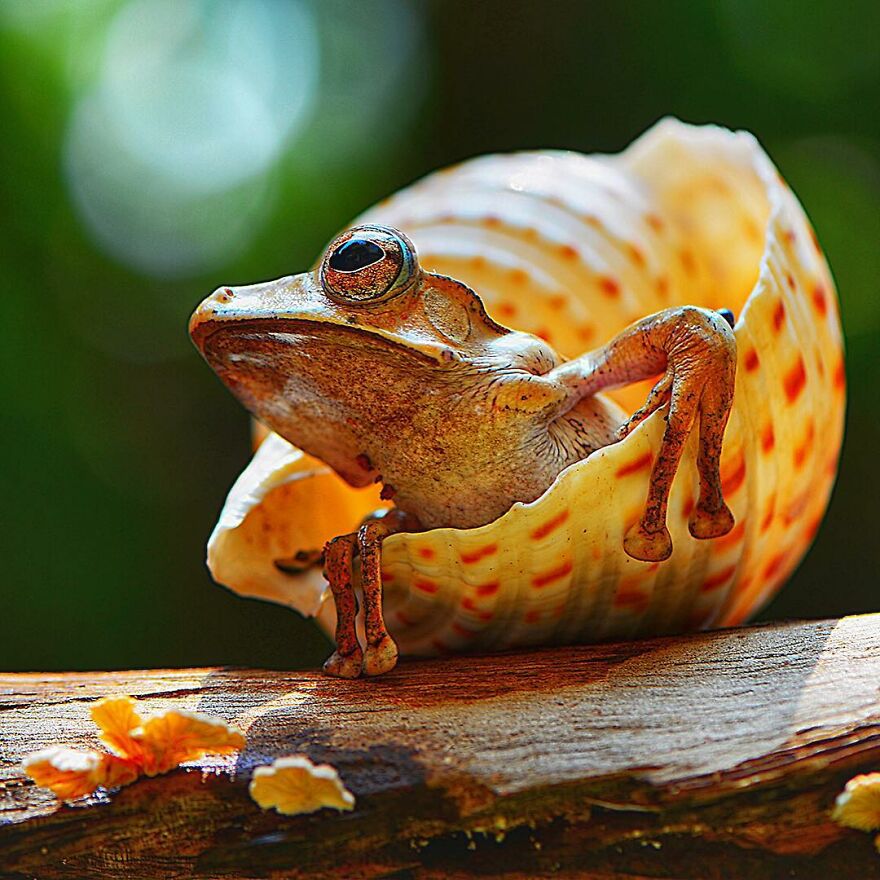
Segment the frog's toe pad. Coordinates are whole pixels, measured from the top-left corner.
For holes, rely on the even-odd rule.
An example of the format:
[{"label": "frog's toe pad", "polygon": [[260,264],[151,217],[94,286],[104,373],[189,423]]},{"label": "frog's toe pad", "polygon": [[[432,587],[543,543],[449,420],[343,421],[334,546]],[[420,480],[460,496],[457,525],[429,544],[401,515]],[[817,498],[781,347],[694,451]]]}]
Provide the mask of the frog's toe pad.
[{"label": "frog's toe pad", "polygon": [[735,522],[733,515],[723,502],[721,506],[717,511],[709,511],[703,508],[698,504],[693,511],[689,520],[689,532],[695,539],[708,539],[720,537],[730,532]]},{"label": "frog's toe pad", "polygon": [[398,656],[398,649],[391,636],[386,636],[375,644],[368,644],[365,651],[362,670],[365,675],[371,676],[380,675],[393,669],[397,662]]},{"label": "frog's toe pad", "polygon": [[361,673],[363,655],[361,649],[358,648],[350,654],[344,655],[336,651],[326,660],[323,666],[324,673],[330,676],[342,678],[353,679],[359,677]]},{"label": "frog's toe pad", "polygon": [[669,531],[665,526],[654,532],[650,532],[645,529],[642,523],[638,523],[629,529],[624,538],[624,550],[630,557],[643,561],[653,562],[667,560],[672,552],[672,541]]}]

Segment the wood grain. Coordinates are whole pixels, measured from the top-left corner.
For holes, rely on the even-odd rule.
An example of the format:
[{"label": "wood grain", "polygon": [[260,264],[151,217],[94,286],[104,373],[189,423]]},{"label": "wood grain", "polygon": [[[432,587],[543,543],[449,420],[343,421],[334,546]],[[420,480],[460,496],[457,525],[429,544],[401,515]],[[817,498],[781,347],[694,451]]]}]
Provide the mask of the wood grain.
[{"label": "wood grain", "polygon": [[[637,642],[405,663],[381,679],[342,681],[307,672],[206,669],[0,675],[0,877],[442,877],[773,878],[784,876],[880,878],[880,859],[869,835],[841,829],[827,817],[833,798],[852,774],[880,768],[880,614],[830,621],[776,625]],[[109,694],[130,694],[141,699],[145,713],[174,706],[218,715],[246,730],[248,745],[238,757],[213,759],[75,806],[60,806],[21,775],[20,759],[46,744],[98,745],[87,711],[92,700]],[[252,767],[296,751],[335,765],[357,799],[356,811],[290,818],[260,811],[246,794]]]}]

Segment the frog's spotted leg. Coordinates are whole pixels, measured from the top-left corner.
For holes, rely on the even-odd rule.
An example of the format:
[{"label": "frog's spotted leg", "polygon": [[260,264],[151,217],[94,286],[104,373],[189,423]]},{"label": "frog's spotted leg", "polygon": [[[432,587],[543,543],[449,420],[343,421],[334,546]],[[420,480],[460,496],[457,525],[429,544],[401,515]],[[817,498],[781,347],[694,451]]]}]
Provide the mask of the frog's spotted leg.
[{"label": "frog's spotted leg", "polygon": [[[390,535],[403,530],[417,530],[418,526],[403,511],[391,510],[383,518],[366,520],[356,532],[340,536],[329,541],[325,549],[325,574],[334,598],[337,614],[336,649],[323,667],[326,674],[353,679],[361,674],[378,675],[391,670],[396,664],[398,656],[397,646],[386,630],[382,608],[382,589],[380,565],[382,540]],[[352,564],[355,553],[359,554],[361,561],[361,582],[364,604],[364,621],[366,644],[362,650],[357,638],[356,624],[357,606],[352,580]]]},{"label": "frog's spotted leg", "polygon": [[729,533],[735,521],[722,496],[719,466],[723,436],[733,401],[736,361],[736,342],[726,314],[687,306],[665,310],[635,323],[603,347],[558,367],[548,376],[564,385],[570,404],[600,391],[663,374],[642,408],[619,430],[624,437],[634,426],[661,407],[668,404],[667,426],[652,471],[646,505],[640,521],[630,528],[624,539],[624,550],[635,559],[660,562],[672,554],[672,541],[666,525],[667,500],[689,433],[699,419],[698,469],[701,494],[688,522],[691,534],[697,538],[713,538]]}]

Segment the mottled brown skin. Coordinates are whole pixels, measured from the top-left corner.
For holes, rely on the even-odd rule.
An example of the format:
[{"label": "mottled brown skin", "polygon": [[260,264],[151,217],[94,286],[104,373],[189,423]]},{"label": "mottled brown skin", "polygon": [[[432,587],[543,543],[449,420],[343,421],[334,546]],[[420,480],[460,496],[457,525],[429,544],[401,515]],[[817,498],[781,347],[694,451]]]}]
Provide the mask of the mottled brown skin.
[{"label": "mottled brown skin", "polygon": [[[219,289],[200,305],[190,321],[191,337],[213,369],[257,418],[298,447],[327,463],[354,487],[382,481],[384,496],[394,498],[395,509],[382,519],[367,521],[358,532],[329,541],[325,554],[325,570],[337,607],[337,649],[324,667],[329,673],[346,677],[385,672],[396,664],[397,650],[381,619],[380,542],[391,533],[439,527],[473,528],[495,520],[515,503],[538,499],[565,467],[620,439],[655,410],[668,406],[667,427],[651,477],[644,515],[625,537],[625,552],[639,560],[658,561],[668,558],[673,549],[665,521],[669,493],[688,435],[699,419],[700,496],[690,519],[690,532],[697,538],[719,537],[730,530],[734,520],[721,495],[719,467],[722,439],[732,403],[736,360],[735,337],[720,314],[695,307],[672,308],[641,320],[601,348],[566,363],[541,339],[497,325],[486,313],[477,294],[459,281],[420,270],[413,245],[400,232],[377,225],[352,228],[331,243],[317,270],[250,287]],[[663,374],[643,408],[630,418],[597,392]],[[356,601],[351,580],[352,558],[360,554],[367,639],[362,654],[355,630]]]}]

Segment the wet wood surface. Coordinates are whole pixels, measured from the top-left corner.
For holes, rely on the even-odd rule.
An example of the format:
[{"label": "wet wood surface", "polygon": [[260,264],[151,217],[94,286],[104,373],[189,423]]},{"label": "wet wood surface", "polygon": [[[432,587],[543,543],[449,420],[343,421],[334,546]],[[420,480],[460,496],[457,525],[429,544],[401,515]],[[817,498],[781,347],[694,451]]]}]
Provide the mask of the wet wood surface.
[{"label": "wet wood surface", "polygon": [[[839,828],[828,817],[834,798],[852,774],[880,769],[880,614],[830,621],[784,624],[628,643],[403,663],[378,680],[340,681],[309,672],[207,669],[0,675],[0,876],[11,878],[477,877],[716,878],[843,877],[880,878],[880,860],[871,835]],[[127,693],[140,699],[144,714],[173,706],[217,715],[243,728],[248,744],[238,757],[211,759],[77,805],[63,806],[22,776],[21,757],[47,745],[98,746],[87,711],[94,698]],[[353,813],[284,817],[259,810],[246,793],[252,768],[293,752],[334,764],[358,801]]]}]

